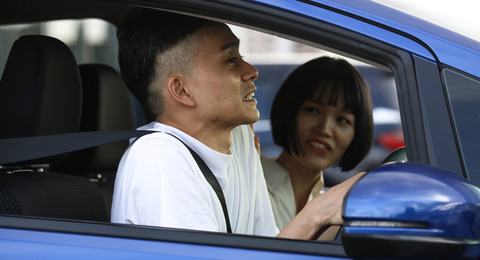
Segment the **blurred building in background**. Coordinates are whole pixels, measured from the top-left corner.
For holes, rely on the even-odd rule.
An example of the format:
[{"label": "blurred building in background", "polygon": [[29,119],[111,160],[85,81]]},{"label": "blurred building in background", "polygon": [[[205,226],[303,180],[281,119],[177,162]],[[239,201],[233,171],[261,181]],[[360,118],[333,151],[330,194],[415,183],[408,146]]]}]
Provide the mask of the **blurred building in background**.
[{"label": "blurred building in background", "polygon": [[[84,20],[68,20],[57,22],[47,22],[34,25],[0,27],[0,61],[0,76],[3,71],[5,62],[11,47],[13,43],[19,36],[27,34],[42,34],[51,36],[59,39],[68,45],[74,54],[79,64],[90,63],[94,62],[108,64],[117,68],[116,28],[112,25],[104,21],[96,19],[88,19]],[[294,63],[301,63],[315,56],[321,55],[322,51],[309,46],[297,43],[266,34],[234,26],[230,26],[234,32],[241,40],[241,53],[247,61],[257,64],[272,63],[291,63],[292,58],[298,60]]]},{"label": "blurred building in background", "polygon": [[59,39],[68,45],[74,54],[79,64],[90,63],[96,62],[108,64],[118,68],[116,59],[117,55],[117,49],[111,46],[118,46],[115,44],[116,40],[115,35],[116,31],[115,27],[108,23],[97,19],[87,19],[83,20],[67,20],[63,21],[39,23],[34,25],[8,26],[0,27],[0,74],[3,72],[5,63],[9,52],[13,42],[22,35],[31,34],[39,34],[48,35]]}]

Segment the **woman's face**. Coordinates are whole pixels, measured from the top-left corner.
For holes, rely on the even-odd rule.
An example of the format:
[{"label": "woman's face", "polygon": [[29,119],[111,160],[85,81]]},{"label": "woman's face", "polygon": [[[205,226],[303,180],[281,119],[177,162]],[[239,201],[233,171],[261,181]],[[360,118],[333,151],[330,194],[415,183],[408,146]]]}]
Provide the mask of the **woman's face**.
[{"label": "woman's face", "polygon": [[336,106],[328,105],[329,93],[325,93],[320,101],[316,100],[306,100],[300,107],[297,117],[297,132],[301,150],[304,152],[298,155],[294,153],[291,154],[297,162],[304,167],[314,171],[321,171],[338,162],[344,154],[354,137],[355,131],[355,116],[345,108],[343,95],[341,92]]}]

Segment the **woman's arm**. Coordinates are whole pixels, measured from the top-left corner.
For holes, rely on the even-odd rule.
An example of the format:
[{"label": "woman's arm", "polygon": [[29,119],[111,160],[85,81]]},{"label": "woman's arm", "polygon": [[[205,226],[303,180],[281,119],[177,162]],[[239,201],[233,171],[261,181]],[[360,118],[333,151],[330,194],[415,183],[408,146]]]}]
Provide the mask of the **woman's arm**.
[{"label": "woman's arm", "polygon": [[313,239],[321,229],[334,225],[342,225],[343,222],[341,214],[343,202],[346,194],[354,183],[362,176],[366,173],[362,172],[339,184],[329,189],[309,202],[297,215],[294,219],[287,224],[283,230],[276,237],[296,239]]}]

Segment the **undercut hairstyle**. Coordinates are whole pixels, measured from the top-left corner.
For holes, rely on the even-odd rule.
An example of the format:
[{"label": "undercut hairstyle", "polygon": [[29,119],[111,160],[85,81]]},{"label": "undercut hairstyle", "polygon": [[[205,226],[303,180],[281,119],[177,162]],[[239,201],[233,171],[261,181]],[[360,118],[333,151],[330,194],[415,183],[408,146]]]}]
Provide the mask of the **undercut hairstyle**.
[{"label": "undercut hairstyle", "polygon": [[203,19],[172,13],[140,8],[129,14],[118,28],[117,35],[119,46],[118,58],[121,74],[127,86],[132,93],[142,104],[146,104],[154,115],[162,114],[164,110],[164,103],[162,91],[165,80],[173,73],[180,73],[189,75],[196,62],[192,35],[201,28],[216,22]]},{"label": "undercut hairstyle", "polygon": [[351,170],[366,156],[372,144],[373,138],[373,127],[372,102],[368,86],[356,68],[345,60],[328,57],[321,57],[310,61],[296,68],[285,80],[278,91],[273,102],[270,117],[273,137],[275,144],[282,147],[287,153],[303,154],[297,134],[297,116],[302,104],[308,100],[321,101],[324,94],[330,94],[327,105],[335,106],[338,102],[340,95],[344,96],[345,106],[355,116],[354,137],[345,153],[337,164],[343,171]]}]

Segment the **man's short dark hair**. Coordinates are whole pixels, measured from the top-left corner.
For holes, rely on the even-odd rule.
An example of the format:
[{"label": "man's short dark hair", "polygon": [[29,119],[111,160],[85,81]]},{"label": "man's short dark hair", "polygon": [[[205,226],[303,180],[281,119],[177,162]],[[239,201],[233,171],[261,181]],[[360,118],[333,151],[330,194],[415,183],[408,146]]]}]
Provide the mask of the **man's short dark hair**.
[{"label": "man's short dark hair", "polygon": [[330,93],[329,105],[336,105],[339,95],[343,94],[345,102],[345,108],[351,111],[355,116],[354,137],[350,145],[338,163],[343,171],[351,170],[363,159],[368,152],[372,143],[373,134],[372,102],[367,84],[356,68],[345,60],[327,57],[322,57],[310,61],[296,68],[283,83],[277,93],[272,106],[270,117],[274,142],[281,147],[288,153],[302,154],[297,132],[297,116],[300,108],[304,101],[311,100],[314,94],[321,90],[320,94],[316,99],[321,101],[323,93]]},{"label": "man's short dark hair", "polygon": [[[212,22],[207,20],[178,14],[148,9],[139,8],[129,14],[118,29],[117,34],[119,45],[118,59],[122,76],[128,88],[139,101],[143,104],[148,104],[155,114],[162,110],[162,108],[152,108],[151,99],[155,102],[158,102],[154,99],[161,99],[161,94],[157,97],[151,95],[158,95],[158,93],[153,93],[150,86],[155,79],[157,68],[163,64],[156,64],[157,57],[172,49],[202,27]],[[174,65],[183,62],[183,66],[188,66],[190,62],[179,59]],[[163,106],[163,100],[159,100],[157,106]],[[167,69],[164,66],[159,69]]]}]

